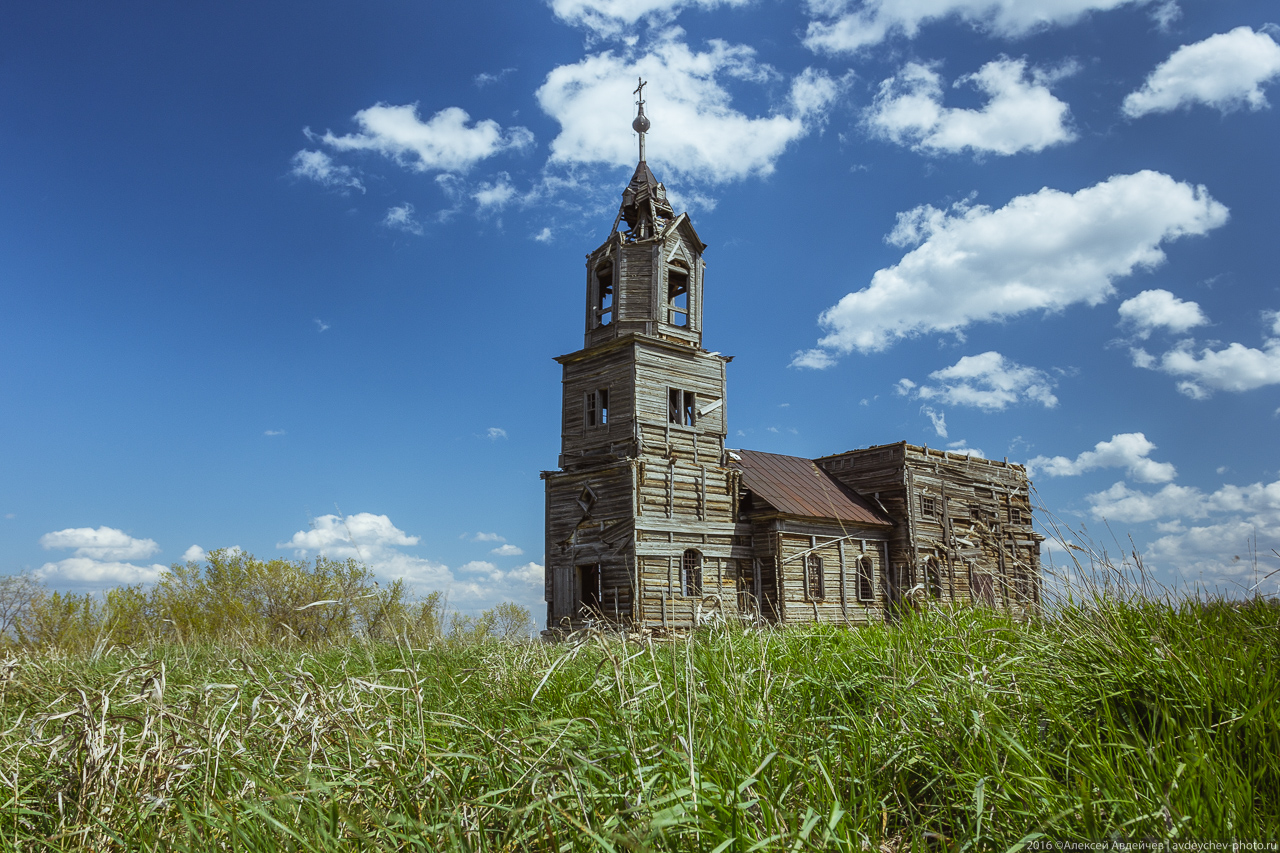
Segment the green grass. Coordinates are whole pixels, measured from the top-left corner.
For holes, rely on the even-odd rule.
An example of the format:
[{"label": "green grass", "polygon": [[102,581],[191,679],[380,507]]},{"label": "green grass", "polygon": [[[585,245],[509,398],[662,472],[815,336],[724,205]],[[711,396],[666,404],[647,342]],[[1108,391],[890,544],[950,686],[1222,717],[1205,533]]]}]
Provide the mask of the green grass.
[{"label": "green grass", "polygon": [[1267,599],[1239,604],[1122,600],[1098,594],[1086,605],[1067,605],[1048,618],[1022,623],[981,610],[929,611],[890,628],[711,629],[686,640],[633,642],[590,635],[565,644],[437,644],[425,650],[362,643],[314,650],[171,646],[70,657],[24,652],[0,672],[0,845],[25,850],[311,850],[344,848],[400,850],[1008,850],[1039,838],[1280,839],[1280,606]]}]

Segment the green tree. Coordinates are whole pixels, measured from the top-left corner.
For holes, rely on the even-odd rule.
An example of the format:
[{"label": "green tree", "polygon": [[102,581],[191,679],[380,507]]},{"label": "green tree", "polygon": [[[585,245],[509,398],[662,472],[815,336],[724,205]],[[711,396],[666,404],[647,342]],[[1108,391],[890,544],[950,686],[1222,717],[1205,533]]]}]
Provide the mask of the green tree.
[{"label": "green tree", "polygon": [[104,609],[99,599],[88,592],[83,594],[53,592],[37,597],[14,626],[19,640],[23,645],[57,649],[67,653],[82,653],[92,650],[105,636]]}]

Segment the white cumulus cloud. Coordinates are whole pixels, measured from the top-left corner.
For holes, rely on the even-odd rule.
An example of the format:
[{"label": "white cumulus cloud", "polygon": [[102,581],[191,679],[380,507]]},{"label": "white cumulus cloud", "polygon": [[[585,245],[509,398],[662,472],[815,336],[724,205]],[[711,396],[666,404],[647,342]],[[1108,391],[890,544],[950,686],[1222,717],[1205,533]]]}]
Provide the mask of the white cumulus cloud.
[{"label": "white cumulus cloud", "polygon": [[1132,479],[1146,483],[1161,483],[1173,481],[1177,473],[1174,464],[1152,460],[1149,454],[1157,448],[1142,432],[1115,434],[1111,439],[1098,442],[1093,450],[1081,452],[1074,460],[1064,456],[1037,456],[1027,462],[1028,473],[1033,475],[1042,472],[1050,476],[1077,476],[1089,471],[1101,468],[1125,468]]},{"label": "white cumulus cloud", "polygon": [[202,547],[197,544],[193,544],[184,552],[181,558],[183,562],[199,562],[206,559],[207,553]]},{"label": "white cumulus cloud", "polygon": [[975,407],[987,411],[1000,411],[1017,402],[1036,402],[1048,408],[1056,407],[1058,401],[1053,392],[1054,382],[1048,374],[1038,369],[1019,364],[993,350],[982,354],[962,357],[955,365],[932,372],[929,376],[936,384],[920,385],[905,379],[899,383],[899,388],[922,400],[935,401],[951,405]]},{"label": "white cumulus cloud", "polygon": [[167,567],[160,564],[142,566],[126,562],[107,560],[97,560],[86,557],[72,557],[43,565],[32,574],[45,583],[68,583],[101,586],[127,585],[151,583],[157,580]]},{"label": "white cumulus cloud", "polygon": [[752,117],[734,107],[724,81],[734,79],[760,83],[779,78],[778,72],[757,60],[751,48],[714,39],[699,53],[680,40],[682,32],[672,29],[643,53],[604,51],[552,70],[536,94],[542,109],[562,127],[551,144],[550,164],[568,167],[576,165],[635,166],[638,151],[630,126],[635,111],[630,99],[617,96],[634,88],[638,75],[653,82],[645,89],[646,111],[652,122],[646,159],[660,172],[715,183],[769,174],[786,148],[820,126],[841,85],[821,71],[805,70],[791,81],[788,97],[765,116]]},{"label": "white cumulus cloud", "polygon": [[1166,260],[1160,244],[1189,235],[1202,235],[1226,222],[1229,212],[1202,187],[1179,182],[1161,172],[1145,171],[1113,177],[1072,194],[1049,188],[1015,198],[999,209],[962,203],[946,211],[926,205],[901,214],[888,242],[902,247],[918,244],[894,266],[876,271],[869,286],[846,296],[818,318],[828,332],[819,342],[819,352],[799,353],[793,365],[820,366],[831,363],[834,353],[883,351],[898,340],[931,332],[958,333],[974,322],[1000,321],[1032,311],[1056,311],[1076,303],[1097,305],[1114,294],[1113,281],[1139,268],[1150,269]]},{"label": "white cumulus cloud", "polygon": [[1182,300],[1165,289],[1153,289],[1144,291],[1120,304],[1118,311],[1122,323],[1133,327],[1138,337],[1145,339],[1154,331],[1164,329],[1174,333],[1183,333],[1194,327],[1206,324],[1209,320],[1196,302]]},{"label": "white cumulus cloud", "polygon": [[303,149],[297,152],[292,159],[291,174],[314,181],[328,187],[341,189],[350,188],[364,192],[365,188],[362,182],[354,173],[350,167],[335,163],[329,155],[323,151]]},{"label": "white cumulus cloud", "polygon": [[1117,483],[1105,491],[1087,496],[1092,512],[1096,517],[1131,522],[1144,522],[1162,518],[1201,519],[1215,514],[1234,513],[1255,516],[1263,528],[1271,528],[1276,535],[1280,534],[1280,489],[1280,481],[1266,484],[1260,482],[1245,486],[1225,485],[1208,495],[1196,488],[1170,484],[1153,493],[1146,493],[1130,488],[1124,483]]},{"label": "white cumulus cloud", "polygon": [[1069,107],[1050,92],[1044,72],[1028,72],[1026,60],[1002,58],[985,64],[978,72],[957,79],[955,86],[972,85],[989,98],[980,109],[943,107],[944,90],[941,76],[928,66],[909,62],[897,75],[882,82],[873,104],[863,115],[872,134],[926,153],[957,153],[968,150],[978,154],[1010,155],[1022,152],[1034,152],[1075,139],[1075,135],[1068,125]]},{"label": "white cumulus cloud", "polygon": [[[1177,523],[1169,526],[1174,528],[1148,546],[1147,553],[1152,560],[1175,567],[1185,582],[1208,587],[1210,592],[1233,592],[1249,594],[1255,591],[1274,594],[1280,587],[1280,576],[1271,573],[1275,560],[1267,561],[1265,556],[1274,550],[1280,550],[1280,514],[1273,511],[1247,516],[1234,516],[1188,527]],[[1262,554],[1264,558],[1259,572],[1253,566],[1252,553]]]},{"label": "white cumulus cloud", "polygon": [[1266,32],[1256,32],[1244,25],[1225,33],[1216,34],[1202,41],[1180,47],[1152,71],[1142,87],[1124,98],[1123,112],[1133,118],[1198,104],[1210,106],[1224,113],[1244,107],[1255,110],[1269,106],[1262,86],[1280,77],[1280,47]]},{"label": "white cumulus cloud", "polygon": [[418,104],[394,105],[380,103],[356,113],[354,118],[361,132],[338,136],[329,131],[317,138],[335,151],[369,151],[380,154],[416,171],[466,172],[477,163],[507,150],[523,148],[532,144],[534,136],[524,127],[503,128],[491,119],[472,122],[470,115],[460,107],[448,107],[437,112],[425,121],[418,116]]},{"label": "white cumulus cloud", "polygon": [[551,0],[550,4],[554,14],[564,22],[589,28],[599,35],[616,35],[627,31],[639,22],[659,23],[668,21],[685,7],[710,8],[722,5],[737,6],[745,5],[751,0]]},{"label": "white cumulus cloud", "polygon": [[535,562],[530,562],[510,570],[502,570],[489,561],[472,561],[459,567],[455,581],[450,593],[450,601],[479,608],[493,605],[504,600],[513,600],[530,608],[536,620],[540,615],[545,583],[543,566]]},{"label": "white cumulus cloud", "polygon": [[448,567],[440,563],[405,553],[401,548],[419,545],[420,538],[409,534],[395,526],[387,516],[368,513],[357,513],[345,516],[330,514],[315,518],[310,529],[296,532],[291,539],[276,547],[292,549],[299,558],[306,558],[321,555],[335,560],[355,559],[367,565],[382,577],[401,579],[418,588],[447,590],[453,579]]},{"label": "white cumulus cloud", "polygon": [[45,534],[38,540],[44,549],[75,549],[74,556],[100,560],[125,560],[145,558],[159,552],[159,546],[154,540],[133,538],[119,529],[102,526],[98,528],[70,528]]},{"label": "white cumulus cloud", "polygon": [[[540,614],[540,603],[543,595],[541,566],[533,563],[504,571],[490,561],[471,561],[453,570],[444,564],[409,553],[405,550],[421,544],[421,538],[397,527],[386,514],[357,513],[344,516],[331,514],[314,519],[310,529],[296,532],[291,539],[276,546],[293,550],[296,556],[305,559],[320,555],[336,560],[355,559],[370,567],[380,578],[402,579],[419,593],[436,590],[443,592],[448,603],[466,612],[472,612],[508,600],[513,600],[530,608],[536,616]],[[503,538],[491,532],[463,536],[472,541],[500,542]],[[500,548],[495,551],[504,555],[518,553]]]},{"label": "white cumulus cloud", "polygon": [[849,53],[875,45],[894,35],[913,39],[922,25],[953,17],[981,31],[1006,38],[1016,38],[1054,26],[1069,25],[1090,12],[1109,10],[1128,5],[1145,5],[1152,0],[993,0],[808,0],[808,10],[819,19],[809,23],[805,43],[811,50],[832,53]]},{"label": "white cumulus cloud", "polygon": [[1173,516],[1196,518],[1206,515],[1204,496],[1198,489],[1170,483],[1152,494],[1133,489],[1123,482],[1118,482],[1104,491],[1088,495],[1087,499],[1091,506],[1090,511],[1096,518],[1132,523],[1140,523]]},{"label": "white cumulus cloud", "polygon": [[1242,392],[1280,383],[1280,338],[1270,338],[1260,349],[1233,342],[1220,349],[1205,346],[1197,351],[1193,341],[1184,341],[1158,358],[1141,349],[1132,350],[1135,366],[1159,370],[1176,377],[1186,377],[1176,385],[1179,391],[1194,399],[1207,399],[1216,391]]},{"label": "white cumulus cloud", "polygon": [[277,544],[281,548],[291,548],[299,552],[299,556],[306,557],[306,552],[319,553],[338,559],[358,556],[355,549],[363,545],[373,548],[411,546],[419,544],[420,537],[410,535],[396,527],[386,515],[376,515],[369,513],[358,513],[344,517],[331,514],[317,517],[309,530],[297,532],[288,542]]},{"label": "white cumulus cloud", "polygon": [[523,550],[517,546],[510,544],[504,544],[491,550],[491,553],[500,556],[516,556],[523,555]]},{"label": "white cumulus cloud", "polygon": [[[1250,551],[1265,554],[1280,547],[1280,481],[1242,486],[1227,484],[1208,495],[1197,488],[1168,484],[1154,493],[1141,492],[1119,482],[1105,491],[1087,496],[1093,516],[1110,521],[1137,523],[1164,520],[1156,526],[1162,535],[1145,549],[1148,560],[1177,571],[1185,581],[1252,589],[1255,582]],[[1276,576],[1265,580],[1266,569],[1257,578],[1273,591],[1280,586]]]},{"label": "white cumulus cloud", "polygon": [[159,551],[159,546],[154,540],[135,538],[118,529],[102,526],[98,528],[70,528],[46,534],[39,539],[41,546],[49,550],[74,549],[73,556],[59,561],[46,563],[33,573],[42,581],[98,585],[148,583],[153,582],[166,567],[159,564],[140,566],[126,561],[148,558]]}]

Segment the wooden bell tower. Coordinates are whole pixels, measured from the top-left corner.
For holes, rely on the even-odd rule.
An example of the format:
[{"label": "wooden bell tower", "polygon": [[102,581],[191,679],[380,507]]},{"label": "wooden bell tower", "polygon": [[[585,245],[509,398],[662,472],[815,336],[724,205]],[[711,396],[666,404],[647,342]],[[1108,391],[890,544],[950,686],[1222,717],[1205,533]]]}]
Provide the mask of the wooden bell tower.
[{"label": "wooden bell tower", "polygon": [[709,565],[722,577],[725,566],[708,562],[730,554],[707,537],[713,527],[732,540],[734,472],[725,466],[726,407],[724,366],[730,359],[702,349],[705,248],[686,214],[675,215],[665,190],[643,158],[650,121],[644,114],[643,81],[637,88],[638,114],[632,125],[640,139],[640,157],[607,240],[586,257],[584,347],[555,359],[563,366],[562,443],[558,470],[542,473],[546,484],[546,594],[549,630],[573,629],[592,619],[624,625],[690,622],[703,597]]}]

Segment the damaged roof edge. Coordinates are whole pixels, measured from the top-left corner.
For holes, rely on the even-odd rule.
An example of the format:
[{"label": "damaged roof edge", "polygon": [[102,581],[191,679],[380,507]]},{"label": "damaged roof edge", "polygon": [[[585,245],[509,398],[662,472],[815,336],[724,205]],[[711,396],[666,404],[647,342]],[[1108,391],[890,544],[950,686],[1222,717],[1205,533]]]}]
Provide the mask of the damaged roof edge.
[{"label": "damaged roof edge", "polygon": [[894,520],[855,491],[839,482],[810,459],[748,450],[732,450],[729,463],[742,472],[744,485],[780,512],[789,515],[805,516],[866,525],[892,527]]}]

